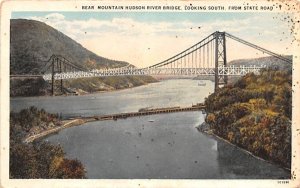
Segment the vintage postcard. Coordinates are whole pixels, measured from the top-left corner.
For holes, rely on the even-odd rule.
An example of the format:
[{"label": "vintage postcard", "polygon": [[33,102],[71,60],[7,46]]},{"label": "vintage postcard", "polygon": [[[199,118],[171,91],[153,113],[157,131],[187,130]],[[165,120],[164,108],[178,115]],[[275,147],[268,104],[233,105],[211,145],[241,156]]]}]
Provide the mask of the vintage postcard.
[{"label": "vintage postcard", "polygon": [[295,0],[270,0],[262,1],[71,1],[1,1],[1,117],[1,187],[213,187],[300,187],[299,175],[299,98],[300,2]]}]

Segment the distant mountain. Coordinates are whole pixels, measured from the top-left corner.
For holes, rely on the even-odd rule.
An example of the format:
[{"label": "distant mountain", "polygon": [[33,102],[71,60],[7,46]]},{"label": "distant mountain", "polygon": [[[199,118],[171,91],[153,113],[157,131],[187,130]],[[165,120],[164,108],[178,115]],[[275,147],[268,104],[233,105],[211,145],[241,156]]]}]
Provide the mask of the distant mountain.
[{"label": "distant mountain", "polygon": [[89,68],[114,67],[126,66],[129,63],[122,61],[118,61],[112,60],[99,56],[83,47],[83,46],[57,30],[49,26],[42,22],[32,20],[20,19],[12,19],[10,29],[11,33],[10,48],[10,68],[11,74],[18,74],[37,73],[45,64],[40,60],[48,60],[52,54],[61,55],[71,61]]},{"label": "distant mountain", "polygon": [[[291,73],[292,71],[292,63],[290,63],[286,62],[274,57],[268,56],[269,57],[264,57],[248,59],[243,59],[233,60],[229,62],[228,61],[228,66],[234,65],[235,66],[266,66],[266,68],[274,69],[283,70],[287,71]],[[214,81],[214,76],[198,76],[193,79],[200,80],[209,80]],[[240,76],[236,76],[234,77],[229,77],[229,82],[233,83],[234,82],[238,80]],[[292,56],[283,56],[289,59],[292,59]]]},{"label": "distant mountain", "polygon": [[[258,66],[265,66],[269,68],[276,68],[280,70],[288,70],[288,71],[292,70],[292,63],[289,63],[274,57],[268,56],[266,57],[255,58],[249,59],[240,59],[231,61],[227,64],[230,66],[230,65],[241,66],[249,66],[253,65]],[[289,59],[292,59],[292,56],[283,56]]]},{"label": "distant mountain", "polygon": [[[49,59],[53,54],[62,56],[72,62],[88,69],[99,68],[110,68],[126,66],[131,64],[126,62],[113,60],[99,56],[83,47],[83,46],[59,31],[42,22],[32,20],[20,19],[12,19],[10,23],[10,74],[39,74],[46,64],[44,61]],[[65,80],[64,85],[70,89],[84,93],[113,90],[127,88],[158,81],[150,76],[119,76],[121,77],[99,78],[84,78]],[[11,96],[27,96],[48,95],[50,90],[49,84],[42,79],[26,79],[11,79],[10,90]]]},{"label": "distant mountain", "polygon": [[[288,71],[291,75],[292,71],[292,64],[271,56],[267,56],[267,57],[254,58],[250,59],[241,59],[235,60],[228,62],[228,66],[232,65],[237,66],[266,66],[267,69],[275,69],[279,70]],[[229,77],[229,83],[235,83],[239,78],[240,77]],[[292,56],[284,56],[285,58],[292,59]]]}]

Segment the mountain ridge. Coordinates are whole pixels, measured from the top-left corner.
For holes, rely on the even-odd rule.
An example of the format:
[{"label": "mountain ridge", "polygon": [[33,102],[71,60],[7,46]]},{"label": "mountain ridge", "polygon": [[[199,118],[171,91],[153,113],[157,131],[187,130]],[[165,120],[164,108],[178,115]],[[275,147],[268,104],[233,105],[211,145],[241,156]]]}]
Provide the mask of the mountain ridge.
[{"label": "mountain ridge", "polygon": [[[77,42],[61,32],[42,22],[34,20],[18,19],[11,19],[11,24],[10,28],[11,32],[10,49],[10,69],[12,74],[35,73],[43,66],[42,62],[49,59],[54,54],[63,56],[70,61],[76,64],[84,66],[90,69],[95,68],[111,68],[129,65],[129,62],[112,60],[98,55],[90,51]],[[31,67],[31,70],[27,69],[20,65],[20,63],[25,63],[24,66]]]},{"label": "mountain ridge", "polygon": [[[90,51],[77,42],[61,32],[42,22],[34,20],[18,19],[11,19],[10,32],[10,75],[27,74],[40,74],[42,69],[44,68],[48,59],[53,55],[61,55],[69,61],[75,64],[90,70],[93,69],[113,68],[131,65],[127,62],[123,61],[112,60],[98,55]],[[84,78],[64,80],[64,86],[81,93],[87,93],[101,91],[108,91],[133,87],[157,81],[157,80],[150,76],[118,76],[120,77],[104,78]],[[49,95],[50,91],[50,85],[46,81],[39,79],[10,79],[10,96],[30,96]]]},{"label": "mountain ridge", "polygon": [[[243,66],[243,65],[248,66],[265,66],[271,68],[276,68],[282,70],[288,70],[286,71],[292,70],[292,63],[289,63],[279,59],[275,57],[270,56],[266,56],[264,57],[253,58],[249,59],[250,58],[244,59],[238,59],[228,62],[228,65]],[[292,60],[292,55],[286,55],[282,57]]]}]

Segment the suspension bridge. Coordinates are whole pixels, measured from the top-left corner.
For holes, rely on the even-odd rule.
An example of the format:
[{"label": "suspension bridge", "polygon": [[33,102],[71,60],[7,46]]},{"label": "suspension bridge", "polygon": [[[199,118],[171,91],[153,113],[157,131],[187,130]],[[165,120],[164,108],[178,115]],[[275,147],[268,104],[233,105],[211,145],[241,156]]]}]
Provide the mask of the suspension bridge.
[{"label": "suspension bridge", "polygon": [[289,59],[273,52],[225,32],[216,31],[197,43],[183,51],[163,61],[148,67],[142,68],[138,68],[131,66],[109,69],[97,69],[89,70],[70,61],[59,55],[52,55],[47,62],[41,74],[44,80],[51,82],[52,92],[54,95],[55,85],[59,85],[60,90],[63,91],[63,80],[68,79],[94,77],[120,76],[141,75],[165,75],[188,76],[194,76],[205,75],[214,76],[215,80],[215,91],[221,85],[227,84],[229,76],[241,76],[251,72],[257,74],[264,66],[228,66],[227,62],[226,43],[227,38],[233,39],[239,43],[243,44],[276,58],[288,63],[292,63],[293,62]]}]

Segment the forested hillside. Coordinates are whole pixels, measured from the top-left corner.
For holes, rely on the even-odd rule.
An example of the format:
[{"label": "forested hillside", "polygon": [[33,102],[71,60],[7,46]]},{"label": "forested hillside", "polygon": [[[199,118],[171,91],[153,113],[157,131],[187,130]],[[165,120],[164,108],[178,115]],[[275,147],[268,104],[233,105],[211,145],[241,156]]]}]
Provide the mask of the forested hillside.
[{"label": "forested hillside", "polygon": [[85,169],[81,162],[75,159],[70,159],[66,158],[62,147],[58,145],[54,145],[44,141],[33,143],[23,143],[24,137],[30,133],[34,129],[42,129],[46,127],[60,125],[57,115],[48,113],[43,110],[39,110],[33,106],[28,109],[25,109],[17,113],[10,112],[10,149],[9,153],[10,157],[9,164],[9,174],[10,178],[24,179],[41,178],[45,179],[50,178],[85,178]]},{"label": "forested hillside", "polygon": [[[113,60],[99,56],[83,47],[83,46],[59,31],[42,22],[33,20],[17,19],[12,19],[10,27],[10,75],[35,74],[41,74],[41,70],[45,67],[47,61],[53,54],[62,56],[71,62],[89,70],[94,69],[123,67],[130,65],[128,62]],[[65,82],[66,86],[76,91],[81,91],[84,93],[99,91],[106,91],[137,86],[157,81],[157,80],[149,76],[130,76],[126,77],[120,76],[121,77],[103,78],[92,78],[88,79],[84,78],[73,80],[66,80]],[[11,79],[10,88],[10,92],[11,96],[31,96],[46,95],[50,93],[50,87],[46,81],[29,78],[31,79],[23,79]],[[84,89],[89,88],[89,90]]]},{"label": "forested hillside", "polygon": [[124,66],[128,65],[128,63],[123,61],[118,61],[112,60],[99,56],[83,47],[83,46],[70,38],[64,34],[42,22],[33,20],[17,19],[12,19],[10,29],[11,33],[10,48],[10,70],[11,74],[28,74],[39,73],[39,70],[46,64],[42,62],[47,60],[54,54],[61,55],[70,61],[76,63],[89,69],[96,68],[101,68],[105,67],[110,68]]},{"label": "forested hillside", "polygon": [[234,85],[230,85],[220,89],[206,98],[205,103],[208,114],[205,121],[211,126],[213,133],[265,159],[273,161],[282,165],[290,169],[291,163],[291,127],[292,105],[292,76],[288,71],[270,70],[263,70],[260,75],[248,74],[237,81]]}]

